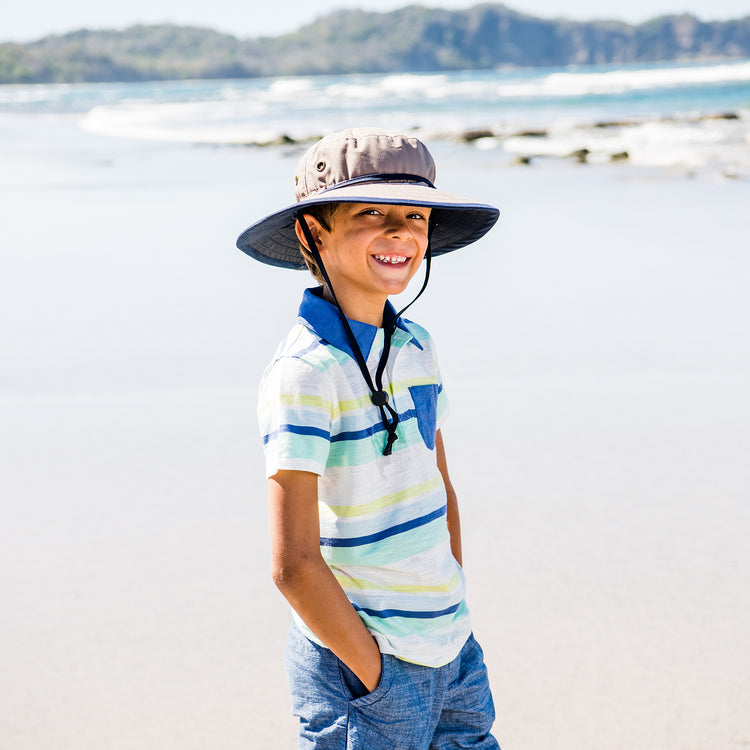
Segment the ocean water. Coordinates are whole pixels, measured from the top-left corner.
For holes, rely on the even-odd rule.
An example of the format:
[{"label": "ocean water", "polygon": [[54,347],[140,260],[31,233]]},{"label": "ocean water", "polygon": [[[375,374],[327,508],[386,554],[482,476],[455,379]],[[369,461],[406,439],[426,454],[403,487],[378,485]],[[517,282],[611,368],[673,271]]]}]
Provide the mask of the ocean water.
[{"label": "ocean water", "polygon": [[431,139],[464,140],[468,131],[475,148],[496,149],[510,161],[523,157],[561,158],[586,148],[590,161],[607,161],[624,152],[633,164],[743,172],[750,169],[750,60],[725,62],[629,66],[592,66],[414,74],[360,75],[111,84],[68,84],[0,87],[0,116],[68,117],[92,133],[153,140],[206,144],[268,144],[286,140],[307,140],[352,124],[372,124],[401,129],[413,129]]}]

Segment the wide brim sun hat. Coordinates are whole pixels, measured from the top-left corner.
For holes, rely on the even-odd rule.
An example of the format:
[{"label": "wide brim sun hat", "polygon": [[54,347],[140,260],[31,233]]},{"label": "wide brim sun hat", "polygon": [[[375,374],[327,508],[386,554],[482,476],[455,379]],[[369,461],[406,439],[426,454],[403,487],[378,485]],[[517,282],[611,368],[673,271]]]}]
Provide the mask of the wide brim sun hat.
[{"label": "wide brim sun hat", "polygon": [[432,235],[430,244],[432,256],[444,254],[473,243],[487,233],[497,221],[500,212],[493,206],[472,201],[434,187],[435,163],[427,147],[416,137],[375,128],[353,128],[326,136],[308,149],[299,162],[295,174],[295,203],[258,221],[242,232],[237,241],[237,247],[252,257],[269,265],[297,269],[306,269],[295,230],[296,219],[308,207],[321,204],[342,202],[407,205],[431,208]]}]

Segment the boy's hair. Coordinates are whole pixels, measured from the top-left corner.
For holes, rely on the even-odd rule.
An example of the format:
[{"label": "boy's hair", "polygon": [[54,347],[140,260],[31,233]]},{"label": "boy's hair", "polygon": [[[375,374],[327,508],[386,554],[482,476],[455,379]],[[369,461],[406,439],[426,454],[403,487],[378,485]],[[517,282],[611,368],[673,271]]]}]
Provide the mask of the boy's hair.
[{"label": "boy's hair", "polygon": [[[340,203],[327,203],[323,204],[312,205],[305,209],[305,213],[315,218],[323,227],[326,231],[330,231],[335,214],[340,207]],[[322,273],[311,252],[301,241],[299,245],[300,252],[308,269],[321,287],[325,287],[325,280]]]}]

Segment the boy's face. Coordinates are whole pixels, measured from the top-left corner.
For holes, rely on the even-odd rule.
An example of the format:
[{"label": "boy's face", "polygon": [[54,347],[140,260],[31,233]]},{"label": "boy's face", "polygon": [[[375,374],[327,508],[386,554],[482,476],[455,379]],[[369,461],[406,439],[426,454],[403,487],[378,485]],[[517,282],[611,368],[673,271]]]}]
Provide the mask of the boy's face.
[{"label": "boy's face", "polygon": [[412,206],[354,203],[342,203],[337,207],[328,232],[318,223],[316,239],[320,239],[319,250],[337,296],[348,317],[369,322],[371,314],[380,317],[376,324],[381,325],[383,307],[388,296],[404,291],[422,262],[428,243],[429,208]]}]

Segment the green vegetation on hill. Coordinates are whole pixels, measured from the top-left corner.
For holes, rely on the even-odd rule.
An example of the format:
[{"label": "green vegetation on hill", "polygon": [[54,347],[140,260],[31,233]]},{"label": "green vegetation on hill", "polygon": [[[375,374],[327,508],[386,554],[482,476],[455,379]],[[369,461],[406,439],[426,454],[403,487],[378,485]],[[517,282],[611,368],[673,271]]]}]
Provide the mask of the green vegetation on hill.
[{"label": "green vegetation on hill", "polygon": [[573,64],[650,62],[693,59],[750,58],[750,16],[732,21],[703,22],[690,15],[666,16],[636,26],[614,21],[580,22],[534,18],[495,4],[481,4],[466,10],[431,9],[414,5],[386,13],[344,10],[321,18],[296,32],[278,37],[244,40],[208,29],[168,25],[135,26],[122,31],[77,31],[67,34],[50,36],[28,44],[0,43],[0,83],[162,80],[196,78],[235,78],[263,76],[365,72],[418,72],[463,69],[490,69],[503,66],[555,66]]}]

